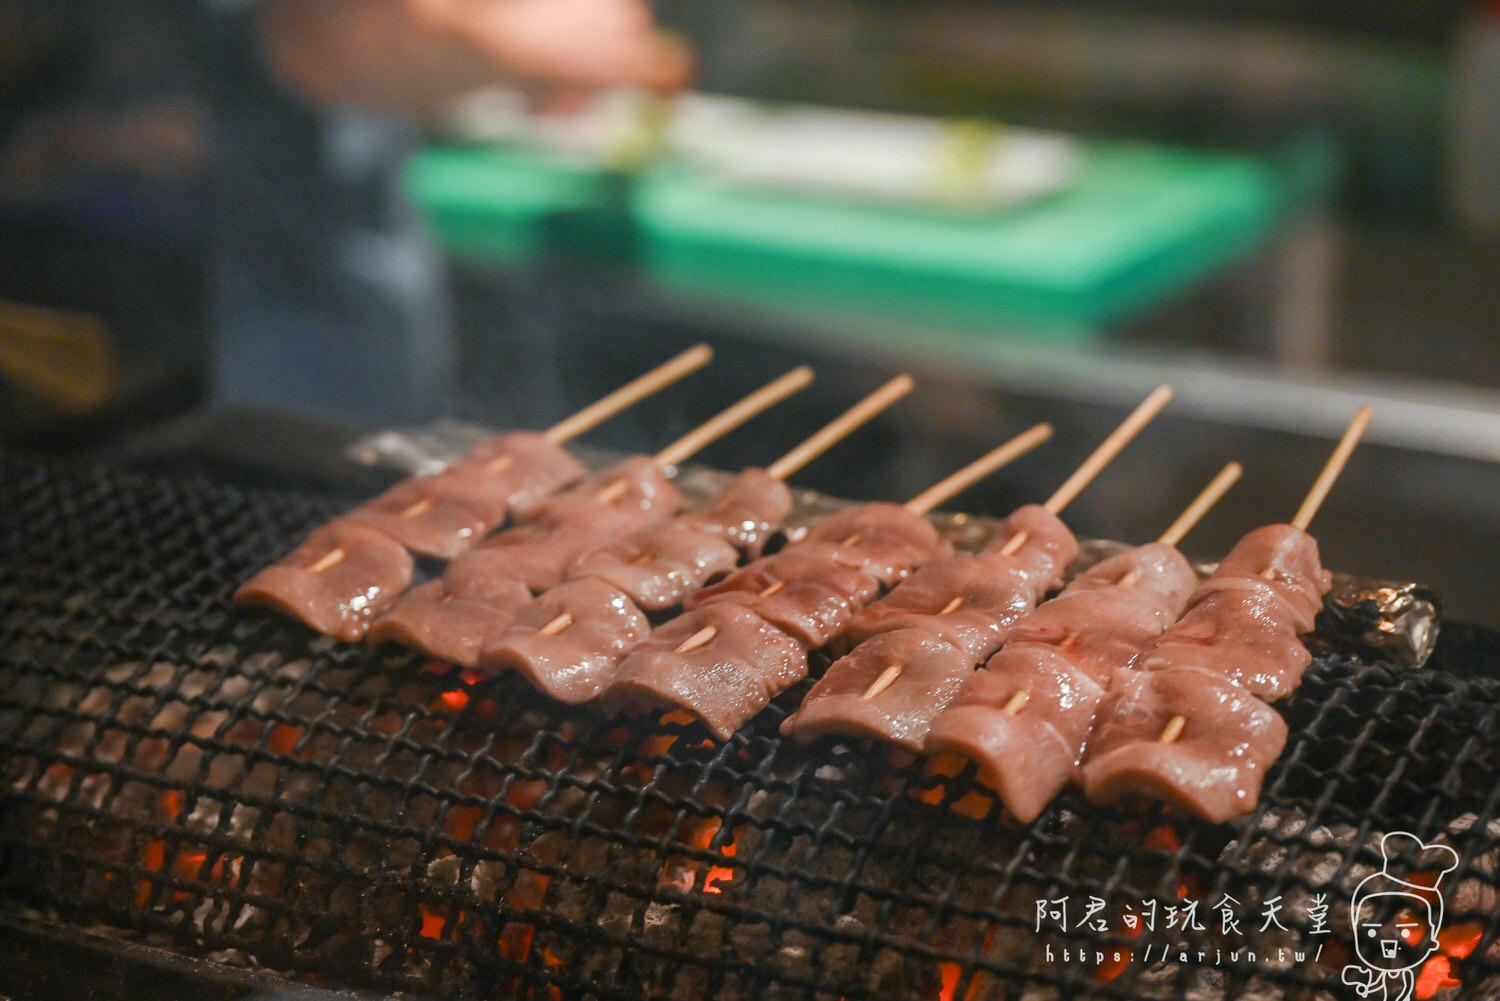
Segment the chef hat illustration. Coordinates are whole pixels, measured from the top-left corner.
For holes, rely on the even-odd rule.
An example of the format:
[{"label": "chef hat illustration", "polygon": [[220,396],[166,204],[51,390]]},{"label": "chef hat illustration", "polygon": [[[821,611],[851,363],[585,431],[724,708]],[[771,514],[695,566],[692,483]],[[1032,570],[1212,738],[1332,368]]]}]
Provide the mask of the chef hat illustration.
[{"label": "chef hat illustration", "polygon": [[[1383,836],[1381,843],[1383,866],[1381,870],[1371,874],[1359,883],[1354,894],[1353,907],[1357,910],[1363,898],[1375,893],[1409,893],[1429,899],[1434,922],[1441,924],[1443,913],[1443,899],[1437,888],[1442,878],[1458,866],[1458,854],[1448,845],[1423,843],[1420,839],[1406,832],[1390,832]],[[1424,883],[1413,882],[1411,877],[1418,873],[1422,874]]]}]

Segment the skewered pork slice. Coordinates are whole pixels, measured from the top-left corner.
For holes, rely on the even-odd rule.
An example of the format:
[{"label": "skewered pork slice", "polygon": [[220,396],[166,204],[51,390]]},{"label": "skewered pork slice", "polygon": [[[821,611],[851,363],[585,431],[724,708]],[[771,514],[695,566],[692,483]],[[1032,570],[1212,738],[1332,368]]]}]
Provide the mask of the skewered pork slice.
[{"label": "skewered pork slice", "polygon": [[584,552],[660,523],[670,517],[681,496],[651,459],[637,458],[620,463],[546,502],[534,519],[496,534],[452,562],[443,577],[450,593],[470,594],[481,579],[492,577],[518,579],[534,592],[542,592],[562,582],[568,566]]},{"label": "skewered pork slice", "polygon": [[[781,732],[805,743],[827,733],[867,736],[919,751],[934,717],[964,688],[975,671],[973,662],[963,650],[925,630],[901,629],[875,635],[833,664],[809,693],[796,713],[783,722]],[[894,667],[900,667],[900,673],[872,698],[864,697]]]},{"label": "skewered pork slice", "polygon": [[385,533],[413,552],[442,559],[449,559],[468,549],[498,524],[482,515],[467,501],[474,490],[467,481],[439,475],[403,480],[375,499],[354,509],[344,516],[344,520],[369,526]]},{"label": "skewered pork slice", "polygon": [[[1164,801],[1215,823],[1253,810],[1267,769],[1280,755],[1288,736],[1285,722],[1270,706],[1216,672],[1190,667],[1178,667],[1152,671],[1124,671],[1112,678],[1080,777],[1089,800],[1108,805],[1139,796]],[[1180,734],[1168,742],[1161,739],[1173,719],[1179,716],[1185,721]]]},{"label": "skewered pork slice", "polygon": [[391,604],[410,583],[413,572],[413,558],[399,543],[375,529],[352,523],[336,521],[313,531],[293,552],[255,575],[235,592],[234,600],[240,604],[270,608],[299,620],[318,631],[351,642],[360,639],[376,615]]},{"label": "skewered pork slice", "polygon": [[[649,621],[626,594],[603,579],[588,577],[564,583],[516,609],[509,628],[486,642],[480,664],[490,670],[516,670],[549,696],[565,703],[581,703],[597,696],[612,677],[621,656],[647,638],[651,631]],[[566,614],[566,625],[549,634],[542,631]]]},{"label": "skewered pork slice", "polygon": [[831,559],[859,569],[888,586],[903,578],[916,566],[951,552],[951,546],[940,538],[936,528],[927,519],[893,503],[871,502],[844,509],[813,526],[795,546],[801,552],[819,552]]},{"label": "skewered pork slice", "polygon": [[[620,664],[614,678],[599,698],[610,711],[631,712],[663,708],[680,708],[699,718],[718,739],[725,740],[759,712],[779,693],[803,678],[807,671],[807,651],[803,646],[752,611],[733,602],[715,602],[686,613],[659,627]],[[681,652],[677,649],[711,626],[714,635],[706,642]]]},{"label": "skewered pork slice", "polygon": [[[996,543],[978,557],[958,555],[930,563],[899,584],[891,593],[860,611],[840,640],[843,649],[850,649],[879,632],[908,628],[930,631],[967,652],[975,665],[999,648],[1011,626],[1027,613],[1046,592],[1060,583],[1064,570],[1077,554],[1077,541],[1065,525],[1039,505],[1028,505],[1010,516]],[[1015,554],[1005,555],[999,551],[1014,534],[1025,531],[1027,540]]]},{"label": "skewered pork slice", "polygon": [[[1033,610],[1010,631],[1009,641],[1060,645],[1070,634],[1075,637],[1068,647],[1068,660],[1103,686],[1116,668],[1129,666],[1177,620],[1199,580],[1188,562],[1174,547],[1153,542],[1121,553],[1100,562],[1075,578],[1061,594]],[[1130,584],[1120,584],[1130,574]]]},{"label": "skewered pork slice", "polygon": [[1309,534],[1286,524],[1259,528],[1245,536],[1194,594],[1182,619],[1165,633],[1140,664],[1144,671],[1189,666],[1215,671],[1264,700],[1273,701],[1293,692],[1312,658],[1298,636],[1313,629],[1316,614],[1332,579],[1319,563],[1316,543]]},{"label": "skewered pork slice", "polygon": [[[1055,646],[1013,641],[994,656],[984,670],[977,671],[965,691],[934,720],[924,748],[928,753],[954,752],[976,761],[984,781],[994,788],[1011,813],[1025,824],[1033,821],[1072,777],[1105,689]],[[1026,693],[1019,711],[1010,714],[1004,709],[1020,693]]]},{"label": "skewered pork slice", "polygon": [[879,593],[879,581],[863,571],[828,559],[822,552],[804,552],[799,546],[762,558],[730,575],[725,580],[688,597],[685,605],[689,610],[720,602],[730,602],[750,609],[810,648],[821,647],[844,628],[857,610]]},{"label": "skewered pork slice", "polygon": [[517,609],[530,600],[533,595],[518,581],[506,578],[487,579],[483,591],[450,592],[443,580],[433,580],[410,590],[370,626],[369,639],[373,642],[393,642],[419,650],[433,657],[465,667],[477,666],[483,639],[507,627]]},{"label": "skewered pork slice", "polygon": [[584,475],[585,468],[561,446],[539,432],[519,431],[495,436],[477,445],[450,465],[441,476],[474,484],[474,492],[466,501],[474,510],[493,525],[499,525],[509,514],[520,520],[530,517],[539,505],[558,490]]},{"label": "skewered pork slice", "polygon": [[734,570],[739,558],[736,549],[721,537],[677,519],[670,523],[587,551],[574,560],[566,574],[570,580],[593,576],[605,580],[622,591],[642,609],[659,610],[678,604],[714,578]]},{"label": "skewered pork slice", "polygon": [[1191,566],[1173,547],[1153,542],[1106,559],[1075,578],[1060,595],[1027,615],[1012,629],[1008,644],[975,674],[969,686],[934,720],[924,748],[930,753],[953,752],[976,761],[983,780],[993,787],[1014,816],[1029,824],[1067,783],[1083,756],[1094,718],[1114,671],[1128,667],[1178,615],[1197,581]]},{"label": "skewered pork slice", "polygon": [[677,519],[682,523],[719,536],[750,559],[758,558],[772,534],[783,525],[794,509],[794,499],[787,485],[760,468],[747,468],[738,473],[701,506]]}]

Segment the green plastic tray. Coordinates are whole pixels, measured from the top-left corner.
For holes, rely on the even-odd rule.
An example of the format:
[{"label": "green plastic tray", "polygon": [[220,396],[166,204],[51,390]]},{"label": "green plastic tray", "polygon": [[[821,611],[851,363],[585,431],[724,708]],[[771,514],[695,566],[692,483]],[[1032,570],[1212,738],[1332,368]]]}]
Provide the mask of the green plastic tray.
[{"label": "green plastic tray", "polygon": [[727,188],[694,171],[663,169],[637,184],[633,213],[640,230],[642,263],[665,282],[789,307],[935,322],[980,331],[1029,331],[1049,335],[1088,335],[1162,301],[1243,256],[1266,239],[1283,211],[1277,169],[1269,158],[1181,152],[1153,147],[1115,145],[1088,148],[1075,184],[1065,191],[1017,208],[978,218]]},{"label": "green plastic tray", "polygon": [[636,263],[668,286],[804,312],[934,323],[962,331],[1068,337],[1090,336],[1171,298],[1265,243],[1292,203],[1326,182],[1325,149],[1285,156],[1210,153],[1136,144],[1100,143],[1084,147],[1079,175],[1069,189],[1020,207],[978,217],[729,187],[681,164],[656,167],[632,178],[527,149],[434,148],[415,157],[408,172],[409,189],[449,251],[463,257],[517,262],[548,254]]}]

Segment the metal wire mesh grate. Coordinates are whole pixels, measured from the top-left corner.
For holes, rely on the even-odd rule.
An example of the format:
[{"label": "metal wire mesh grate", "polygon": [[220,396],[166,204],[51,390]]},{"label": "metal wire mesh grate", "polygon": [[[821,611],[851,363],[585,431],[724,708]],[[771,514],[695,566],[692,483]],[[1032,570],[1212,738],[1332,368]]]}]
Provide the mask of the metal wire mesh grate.
[{"label": "metal wire mesh grate", "polygon": [[[229,960],[360,986],[472,998],[946,998],[1339,997],[1350,890],[1380,863],[1379,836],[1395,828],[1450,842],[1463,861],[1445,881],[1448,937],[1435,996],[1500,997],[1500,681],[1324,657],[1285,709],[1293,736],[1254,816],[1216,827],[1169,815],[1098,810],[1067,796],[1030,828],[1010,827],[970,773],[942,777],[859,743],[799,748],[775,736],[796,690],[727,744],[715,746],[695,724],[617,721],[550,703],[514,680],[487,681],[409,656],[313,639],[298,626],[229,606],[233,586],[341,505],[327,499],[0,457],[0,908]],[[1213,927],[1131,929],[1122,909],[1216,902],[1228,894],[1248,911],[1242,938]],[[1038,921],[1038,900],[1107,901],[1105,928]],[[1332,934],[1319,938],[1308,908],[1321,895],[1332,902]],[[1280,925],[1257,931],[1265,902],[1281,903]]]}]

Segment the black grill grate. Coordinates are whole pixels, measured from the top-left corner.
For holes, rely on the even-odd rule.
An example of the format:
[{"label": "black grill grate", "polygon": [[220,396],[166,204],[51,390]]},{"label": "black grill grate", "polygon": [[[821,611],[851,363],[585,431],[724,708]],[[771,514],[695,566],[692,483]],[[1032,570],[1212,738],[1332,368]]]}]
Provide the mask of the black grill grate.
[{"label": "black grill grate", "polygon": [[[1378,838],[1392,828],[1447,838],[1463,860],[1444,882],[1451,933],[1482,936],[1466,958],[1453,957],[1441,996],[1500,997],[1500,820],[1500,681],[1433,668],[1420,672],[1338,659],[1321,659],[1285,711],[1294,736],[1254,816],[1216,827],[1165,815],[1101,811],[1067,797],[1028,829],[1010,828],[967,773],[944,779],[859,743],[802,750],[774,736],[795,691],[729,743],[713,746],[693,724],[623,724],[549,703],[512,679],[485,683],[416,658],[311,639],[299,626],[229,607],[232,587],[342,505],[333,500],[0,457],[0,909],[231,960],[359,986],[467,997],[607,998],[810,997],[826,998],[1337,997],[1350,889],[1379,863]],[[1244,906],[1244,936],[1157,930],[1131,938],[1115,913],[1125,903],[1217,902],[1227,892]],[[1112,930],[1036,928],[1036,901],[1069,895],[1076,922],[1089,895],[1108,901]],[[1062,961],[1062,949],[1133,950],[1129,963]],[[1316,937],[1305,905],[1325,893],[1334,933]],[[1287,930],[1257,931],[1265,901],[1276,898]],[[1206,957],[1164,963],[1150,956],[1179,941]]]}]

